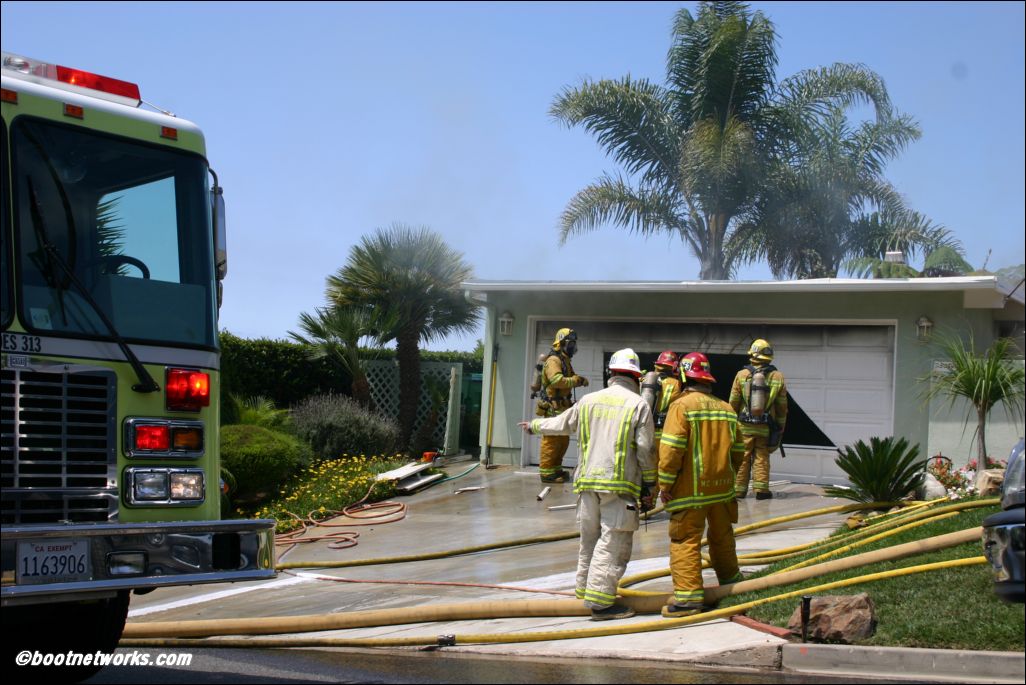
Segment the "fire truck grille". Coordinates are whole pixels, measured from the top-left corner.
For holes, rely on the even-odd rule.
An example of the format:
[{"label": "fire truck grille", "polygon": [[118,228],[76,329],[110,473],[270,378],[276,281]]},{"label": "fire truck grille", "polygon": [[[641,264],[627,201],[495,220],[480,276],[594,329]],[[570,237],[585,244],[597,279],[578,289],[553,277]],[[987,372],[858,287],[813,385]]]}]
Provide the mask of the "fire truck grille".
[{"label": "fire truck grille", "polygon": [[76,372],[61,366],[60,372],[14,369],[2,369],[2,408],[0,414],[2,465],[0,480],[3,489],[2,524],[109,521],[117,512],[116,463],[116,378],[113,372],[96,371]]}]

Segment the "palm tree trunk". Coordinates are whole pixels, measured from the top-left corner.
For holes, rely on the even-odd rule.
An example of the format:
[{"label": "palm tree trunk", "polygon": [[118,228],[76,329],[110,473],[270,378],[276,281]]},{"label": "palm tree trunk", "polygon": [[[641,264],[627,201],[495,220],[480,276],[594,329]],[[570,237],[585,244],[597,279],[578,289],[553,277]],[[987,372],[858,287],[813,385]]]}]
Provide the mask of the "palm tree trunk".
[{"label": "palm tree trunk", "polygon": [[726,268],[723,250],[723,242],[726,226],[730,219],[730,214],[710,214],[706,218],[707,233],[705,249],[700,258],[701,268],[699,278],[703,280],[729,280],[729,274]]},{"label": "palm tree trunk", "polygon": [[977,472],[984,470],[987,465],[987,452],[985,440],[985,427],[987,412],[986,407],[977,407],[978,417],[978,425],[977,429],[978,439],[978,449]]},{"label": "palm tree trunk", "polygon": [[368,408],[372,408],[372,403],[369,382],[365,374],[361,372],[354,372],[351,384],[351,391],[353,399],[361,406]]},{"label": "palm tree trunk", "polygon": [[419,328],[412,326],[401,331],[397,337],[397,359],[399,364],[400,388],[399,407],[400,443],[404,449],[409,449],[416,422],[416,415],[420,397],[421,385],[419,350]]}]

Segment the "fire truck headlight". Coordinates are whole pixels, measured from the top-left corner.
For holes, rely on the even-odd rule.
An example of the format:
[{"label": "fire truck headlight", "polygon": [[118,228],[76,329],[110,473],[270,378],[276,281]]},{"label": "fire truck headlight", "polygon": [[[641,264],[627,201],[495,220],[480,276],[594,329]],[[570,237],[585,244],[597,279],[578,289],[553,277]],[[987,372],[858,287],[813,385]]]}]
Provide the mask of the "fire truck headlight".
[{"label": "fire truck headlight", "polygon": [[170,493],[171,499],[178,501],[185,500],[202,500],[204,496],[204,477],[202,472],[191,471],[189,472],[172,472],[171,476]]},{"label": "fire truck headlight", "polygon": [[169,480],[167,471],[157,470],[149,470],[147,471],[136,471],[132,473],[132,500],[140,502],[149,502],[167,500],[169,496]]},{"label": "fire truck headlight", "polygon": [[205,480],[203,470],[198,468],[133,467],[126,470],[126,480],[128,484],[129,504],[140,506],[197,505],[205,500]]}]

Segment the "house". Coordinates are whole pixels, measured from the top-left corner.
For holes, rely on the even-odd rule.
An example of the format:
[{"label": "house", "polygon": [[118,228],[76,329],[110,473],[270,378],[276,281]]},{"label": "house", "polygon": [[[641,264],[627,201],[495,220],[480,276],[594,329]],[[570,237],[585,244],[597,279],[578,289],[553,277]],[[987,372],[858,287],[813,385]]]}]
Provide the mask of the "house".
[{"label": "house", "polygon": [[[716,393],[725,399],[735,372],[747,362],[747,348],[756,337],[770,340],[776,353],[775,364],[786,374],[792,408],[784,440],[786,454],[773,454],[773,478],[826,484],[847,482],[835,463],[836,448],[868,437],[902,435],[931,455],[942,453],[959,465],[968,461],[975,418],[965,430],[966,408],[923,399],[928,377],[941,354],[936,342],[941,336],[972,334],[978,346],[987,347],[996,336],[1013,336],[1023,350],[1024,300],[1020,290],[1010,295],[993,276],[899,279],[821,279],[790,281],[606,282],[519,281],[472,281],[462,284],[466,297],[483,305],[487,311],[481,429],[482,454],[495,463],[526,467],[538,464],[539,438],[523,434],[516,422],[535,416],[529,388],[538,355],[549,350],[556,331],[565,325],[578,331],[578,351],[572,362],[578,374],[588,377],[590,386],[577,389],[578,397],[602,387],[604,368],[612,351],[632,346],[648,370],[660,350],[701,351],[709,355],[718,382]],[[1001,408],[993,410],[987,440],[994,456],[1003,457],[1022,432],[1022,425],[1007,421]],[[576,443],[573,439],[564,464],[576,464]]]}]

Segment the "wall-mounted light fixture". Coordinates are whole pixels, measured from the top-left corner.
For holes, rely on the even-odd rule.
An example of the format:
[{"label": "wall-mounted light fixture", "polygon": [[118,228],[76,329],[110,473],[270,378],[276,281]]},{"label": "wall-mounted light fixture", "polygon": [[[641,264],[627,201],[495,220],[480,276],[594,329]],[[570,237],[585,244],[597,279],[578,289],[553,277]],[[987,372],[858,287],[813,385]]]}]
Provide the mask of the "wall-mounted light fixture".
[{"label": "wall-mounted light fixture", "polygon": [[512,314],[507,311],[501,314],[498,320],[500,336],[511,336],[513,331],[514,318]]},{"label": "wall-mounted light fixture", "polygon": [[930,340],[934,326],[934,322],[926,316],[924,315],[918,318],[916,322],[917,334],[918,341],[927,342]]}]

